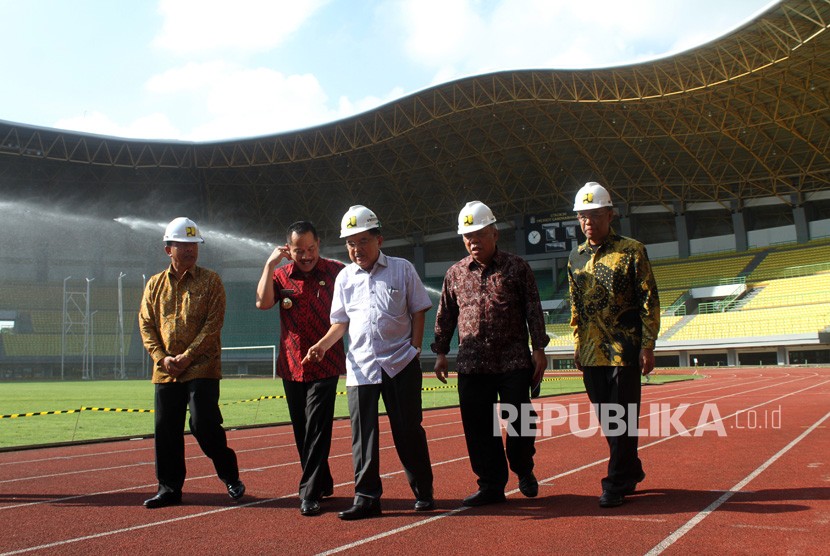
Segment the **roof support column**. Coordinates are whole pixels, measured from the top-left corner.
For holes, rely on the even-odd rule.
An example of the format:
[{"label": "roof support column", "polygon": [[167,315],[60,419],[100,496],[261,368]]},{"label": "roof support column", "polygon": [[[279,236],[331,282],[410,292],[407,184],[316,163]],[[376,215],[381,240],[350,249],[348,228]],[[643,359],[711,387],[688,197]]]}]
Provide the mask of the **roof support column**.
[{"label": "roof support column", "polygon": [[690,255],[690,244],[688,232],[688,225],[687,216],[680,203],[675,203],[675,217],[676,233],[678,245],[678,257],[682,259],[688,258]]},{"label": "roof support column", "polygon": [[793,221],[795,226],[796,238],[796,242],[800,244],[807,243],[810,239],[809,225],[807,219],[805,208],[802,206],[798,206],[794,205],[792,210],[793,216]]},{"label": "roof support column", "polygon": [[616,207],[619,217],[619,233],[624,236],[628,237],[632,237],[632,225],[631,218],[627,210],[627,205],[623,203],[619,203]]},{"label": "roof support column", "polygon": [[518,215],[514,218],[515,232],[515,240],[514,253],[519,256],[523,257],[527,254],[526,245],[525,226],[524,228],[525,220],[524,215]]},{"label": "roof support column", "polygon": [[412,263],[421,279],[425,280],[425,258],[423,232],[417,231],[412,233],[413,253]]},{"label": "roof support column", "polygon": [[733,230],[736,244],[735,248],[736,252],[745,252],[748,248],[748,243],[746,227],[743,213],[739,211],[734,211],[732,214],[732,218]]}]

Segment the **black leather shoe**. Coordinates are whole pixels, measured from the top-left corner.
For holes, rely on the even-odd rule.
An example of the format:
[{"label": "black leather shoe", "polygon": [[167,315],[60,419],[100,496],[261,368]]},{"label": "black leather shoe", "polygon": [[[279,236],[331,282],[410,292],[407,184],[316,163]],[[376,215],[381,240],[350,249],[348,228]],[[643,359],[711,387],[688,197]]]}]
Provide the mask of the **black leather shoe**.
[{"label": "black leather shoe", "polygon": [[624,503],[624,495],[618,493],[614,493],[607,490],[603,490],[602,494],[599,499],[599,506],[604,508],[608,508],[617,507]]},{"label": "black leather shoe", "polygon": [[532,498],[537,496],[539,489],[538,482],[534,474],[532,472],[519,478],[519,490],[524,496]]},{"label": "black leather shoe", "polygon": [[315,500],[307,499],[303,499],[301,502],[300,511],[301,515],[306,516],[315,516],[319,514],[321,510],[319,502]]},{"label": "black leather shoe", "polygon": [[234,500],[238,500],[245,494],[246,488],[244,484],[240,479],[235,482],[227,484],[227,488],[229,496]]},{"label": "black leather shoe", "polygon": [[505,496],[502,491],[494,490],[480,490],[465,498],[462,502],[462,505],[470,507],[474,507],[503,502],[505,501]]},{"label": "black leather shoe", "polygon": [[420,499],[415,501],[414,508],[415,511],[429,511],[434,509],[435,505],[434,498],[429,498],[431,499],[426,499],[422,500]]},{"label": "black leather shoe", "polygon": [[637,484],[641,482],[646,478],[646,474],[642,471],[636,481],[626,486],[622,491],[623,496],[628,495],[635,493],[636,488]]},{"label": "black leather shoe", "polygon": [[374,499],[374,500],[356,503],[349,509],[338,513],[338,517],[343,520],[357,520],[380,516],[381,512],[380,499]]},{"label": "black leather shoe", "polygon": [[143,504],[146,508],[151,509],[160,508],[180,504],[181,502],[181,493],[177,493],[168,491],[157,493],[153,498],[146,499]]}]

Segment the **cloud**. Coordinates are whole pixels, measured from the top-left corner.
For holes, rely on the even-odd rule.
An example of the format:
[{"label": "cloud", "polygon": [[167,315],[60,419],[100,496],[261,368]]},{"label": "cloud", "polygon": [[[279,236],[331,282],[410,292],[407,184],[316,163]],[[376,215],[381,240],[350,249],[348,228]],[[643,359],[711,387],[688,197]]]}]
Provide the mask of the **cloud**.
[{"label": "cloud", "polygon": [[[169,107],[170,115],[156,112],[122,124],[100,111],[87,111],[82,115],[64,118],[53,124],[57,128],[116,137],[150,139],[171,139],[189,141],[211,141],[267,135],[324,124],[367,111],[399,98],[405,94],[401,88],[394,88],[382,96],[368,96],[354,100],[342,95],[334,103],[313,74],[286,75],[267,68],[247,68],[223,62],[211,62],[200,64],[187,64],[150,77],[144,88],[155,95],[157,102]],[[183,132],[171,120],[181,119],[184,108],[176,110],[175,106],[186,107],[199,115],[199,123],[189,126],[182,124]]]},{"label": "cloud", "polygon": [[618,0],[500,0],[493,2],[470,0],[403,0],[397,5],[398,11],[394,24],[402,36],[405,53],[414,64],[434,71],[433,84],[472,75],[509,69],[533,69],[542,68],[569,69],[616,66],[668,55],[714,39],[731,29],[740,16],[770,5],[770,0],[698,0],[692,3],[668,2],[664,0],[631,0],[623,3]]},{"label": "cloud", "polygon": [[369,96],[356,100],[340,97],[335,106],[314,74],[293,74],[289,75],[264,67],[252,68],[221,62],[210,62],[201,64],[187,64],[151,77],[144,88],[160,96],[176,96],[196,107],[203,122],[184,135],[183,140],[205,141],[272,134],[284,131],[300,129],[341,119],[372,108],[400,97],[403,93],[401,88],[393,89],[384,97]]},{"label": "cloud", "polygon": [[210,121],[194,129],[194,139],[201,140],[213,137],[234,137],[269,134],[277,131],[301,128],[322,123],[333,118],[334,114],[327,106],[327,96],[315,76],[308,74],[286,76],[279,72],[265,68],[235,70],[216,82],[207,94],[206,105]]},{"label": "cloud", "polygon": [[[119,122],[117,113],[100,109],[60,120],[56,127],[123,137],[209,141],[271,134],[323,124],[361,113],[428,86],[486,72],[530,68],[578,68],[615,66],[674,53],[720,35],[767,4],[769,0],[697,0],[691,3],[640,0],[400,0],[378,3],[374,12],[380,16],[373,30],[346,24],[357,13],[351,4],[317,0],[291,2],[266,0],[158,0],[162,23],[153,45],[187,58],[172,57],[172,67],[155,67],[156,73],[145,78],[142,99]],[[324,63],[335,44],[343,44],[350,57],[341,59],[339,70],[354,62],[362,70],[380,61],[394,60],[397,72],[385,83],[372,77],[358,78],[346,71],[333,72],[353,79],[347,86],[326,75]],[[324,29],[338,40],[318,41],[318,36],[303,39],[302,27],[311,28],[309,19],[316,15],[315,30]],[[293,65],[282,64],[290,54]]]},{"label": "cloud", "polygon": [[472,3],[466,0],[404,0],[400,5],[400,15],[405,32],[404,39],[404,48],[412,59],[422,64],[436,66],[450,61],[462,59],[474,53],[480,46],[474,41],[486,33],[487,25]]},{"label": "cloud", "polygon": [[155,46],[180,54],[200,54],[230,50],[236,52],[257,52],[266,51],[279,45],[300,28],[305,21],[326,4],[329,0],[303,0],[289,1],[255,0],[160,0],[158,10],[163,19],[161,31],[152,41]]},{"label": "cloud", "polygon": [[225,77],[234,71],[233,66],[221,60],[215,60],[210,62],[196,63],[192,62],[178,67],[171,68],[159,74],[151,76],[146,82],[144,88],[149,92],[159,94],[168,94],[197,91],[209,87],[217,80]]}]

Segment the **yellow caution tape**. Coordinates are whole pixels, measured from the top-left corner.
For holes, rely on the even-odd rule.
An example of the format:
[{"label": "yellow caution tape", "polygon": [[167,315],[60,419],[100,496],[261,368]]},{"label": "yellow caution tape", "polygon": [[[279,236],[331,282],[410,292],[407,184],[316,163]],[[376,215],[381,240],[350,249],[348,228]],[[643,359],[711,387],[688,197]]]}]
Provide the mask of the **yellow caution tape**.
[{"label": "yellow caution tape", "polygon": [[69,410],[64,410],[46,411],[36,412],[18,413],[12,414],[0,415],[0,419],[12,419],[16,418],[38,416],[45,415],[68,414],[79,412],[83,409],[71,409]]},{"label": "yellow caution tape", "polygon": [[[154,413],[154,409],[128,408],[96,407],[83,406],[77,409],[46,411],[19,413],[0,415],[0,419],[11,419],[37,416],[50,415],[70,414],[84,411],[126,413]],[[273,399],[285,399],[286,395],[264,395],[254,398],[223,403],[219,405],[232,405],[236,404],[256,402]],[[454,389],[458,388],[454,385],[444,385],[446,386],[427,387],[420,389],[425,392]],[[578,376],[566,376],[562,377],[544,378],[543,381],[571,380],[582,379]],[[347,391],[336,392],[338,396],[347,395]]]}]

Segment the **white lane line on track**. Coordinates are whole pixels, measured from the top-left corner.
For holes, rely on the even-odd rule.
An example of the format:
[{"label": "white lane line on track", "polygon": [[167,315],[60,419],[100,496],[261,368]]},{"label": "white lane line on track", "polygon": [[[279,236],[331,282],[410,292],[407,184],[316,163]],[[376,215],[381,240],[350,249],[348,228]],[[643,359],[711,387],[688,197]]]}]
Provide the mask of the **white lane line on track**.
[{"label": "white lane line on track", "polygon": [[[689,404],[689,407],[706,404],[716,401],[743,395],[749,393],[765,390],[771,387],[784,385],[799,381],[801,379],[795,379],[782,383],[762,386],[752,389],[735,392]],[[741,410],[733,414],[714,421],[701,424],[687,429],[690,433],[694,430],[704,425],[713,424],[718,421],[723,422],[728,418],[738,414],[742,411],[748,411],[778,400],[783,398],[775,398],[775,399]],[[548,436],[541,438],[537,438],[536,444],[574,435],[574,432],[569,431],[561,434]],[[600,425],[597,425],[581,430],[581,432],[587,434],[593,431],[600,431]],[[640,419],[643,420],[661,412],[663,410],[649,413],[641,414]],[[577,414],[578,416],[593,413],[591,406],[587,405],[587,409]],[[669,399],[674,399],[674,397],[648,400],[648,404],[657,401]],[[811,386],[806,389],[799,390],[793,393],[799,393],[814,387]],[[657,442],[661,442],[673,436],[665,437]],[[714,390],[721,390],[724,388],[715,388]],[[789,394],[782,397],[790,396]]]},{"label": "white lane line on track", "polygon": [[[134,463],[117,466],[112,466],[97,468],[89,468],[76,470],[6,479],[0,479],[0,485],[8,483],[37,480],[48,478],[89,473],[97,473],[120,469],[150,465],[154,465],[154,461],[149,460],[142,462]],[[267,446],[257,448],[239,449],[235,449],[236,454],[242,454],[252,452],[275,450],[287,448],[295,448],[295,445],[293,441],[284,444]],[[430,441],[444,440],[456,438],[462,435],[451,435],[432,439]],[[187,457],[186,460],[202,459],[203,454],[195,454]],[[348,436],[334,437],[333,440],[351,440],[350,433]],[[104,455],[116,453],[119,454],[123,451],[109,451],[98,453]],[[445,423],[446,426],[459,424],[460,420],[455,420],[449,423]],[[53,459],[60,461],[68,458],[61,456]],[[433,424],[424,428],[443,426],[438,424]],[[383,434],[391,434],[391,431],[384,431]],[[37,461],[50,461],[49,459],[45,459]],[[346,455],[351,456],[351,451],[349,451]],[[277,467],[285,465],[280,463]],[[5,509],[0,506],[0,510]],[[192,444],[196,444],[195,440]]]},{"label": "white lane line on track", "polygon": [[[117,534],[125,533],[168,524],[202,517],[233,510],[261,505],[293,497],[297,494],[292,493],[281,496],[215,509],[179,517],[103,532],[49,543],[37,546],[20,549],[3,553],[0,556],[8,556],[41,550],[51,549],[79,542],[107,537]],[[433,465],[441,465],[467,460],[467,456],[441,462]],[[403,469],[395,472],[383,474],[382,478],[388,478],[392,476],[404,473]],[[351,485],[351,482],[336,484],[334,488],[341,488]],[[463,507],[446,513],[448,515],[467,509]],[[431,517],[428,521],[435,519]]]},{"label": "white lane line on track", "polygon": [[[84,458],[107,456],[115,453],[119,454],[145,451],[152,452],[153,446],[151,444],[145,447],[122,450],[114,450],[23,460],[0,462],[0,466],[23,465],[54,461],[65,461]],[[686,381],[661,385],[660,392],[664,396],[652,399],[650,401],[660,401],[677,397],[676,395],[670,396],[664,395],[673,393],[673,390],[680,390],[680,394],[688,395],[687,390],[698,387],[702,388],[696,394],[707,393],[711,391],[729,388],[733,386],[720,384],[713,387],[711,383],[703,381]],[[263,438],[294,435],[288,422],[283,424],[263,425],[263,427],[286,427],[285,431],[271,432],[264,434],[244,434],[244,431],[258,429],[241,429],[227,428],[228,434],[237,433],[233,435],[233,441],[237,442]],[[457,415],[457,407],[452,410],[446,410],[443,408],[434,410],[425,409],[425,420],[449,416]],[[584,392],[551,397],[559,401],[567,401],[568,397],[577,397],[584,402]],[[334,429],[350,429],[347,419],[337,419]],[[425,425],[425,428],[441,427],[460,423],[459,419],[449,422]],[[190,434],[186,436],[187,445],[196,445],[197,443]],[[239,453],[262,450],[262,447],[253,449],[234,449]],[[265,449],[286,447],[287,445],[275,445]],[[132,440],[146,440],[150,443],[153,438],[138,438]],[[744,382],[742,386],[753,384]]]},{"label": "white lane line on track", "polygon": [[606,519],[622,521],[644,522],[655,523],[663,523],[667,521],[667,519],[657,518],[649,518],[630,516],[604,516],[594,516],[601,519]]},{"label": "white lane line on track", "polygon": [[[89,497],[154,488],[157,483],[148,484],[91,493],[87,493],[59,498],[53,498],[0,507],[0,511],[45,504],[59,503]],[[241,469],[241,474],[259,472],[291,466],[299,465],[301,463],[297,460],[272,465]],[[215,474],[187,477],[186,482],[201,480],[210,480],[215,479]],[[430,442],[463,438],[463,433],[431,439]],[[468,459],[466,455],[464,457],[433,463],[433,467]],[[352,453],[331,454],[329,459],[351,457]],[[405,472],[400,470],[395,472],[387,473],[382,477],[389,477]],[[381,451],[394,450],[394,445],[380,447]],[[343,483],[344,487],[353,483]],[[202,456],[192,456],[197,458]]]},{"label": "white lane line on track", "polygon": [[[61,541],[0,554],[0,556],[23,553],[88,540],[99,538],[179,521],[201,517],[225,511],[258,505],[295,496],[294,492],[284,496],[255,501],[250,503],[237,505],[161,521],[129,527]],[[461,507],[409,525],[402,528],[392,529],[377,536],[361,540],[355,546],[390,536],[458,513],[469,508]],[[546,483],[596,466],[608,461],[608,457],[539,481],[540,483]],[[747,411],[811,389],[829,383],[829,380],[815,385],[780,396],[748,408],[743,408],[739,411]],[[679,435],[675,434],[655,441],[641,447],[643,449],[668,440]],[[439,465],[466,460],[466,456],[433,465]],[[517,488],[505,494],[509,496],[519,492]],[[325,553],[329,554],[342,550],[339,548],[335,548]],[[212,478],[213,474],[202,477],[195,477],[192,479]],[[734,416],[738,412],[720,418],[724,420]],[[404,472],[401,470],[384,475],[389,476]],[[282,467],[291,463],[285,463],[268,467]],[[748,392],[766,389],[767,386],[747,391]],[[91,495],[77,495],[71,498],[79,498]],[[30,503],[32,504],[47,503],[48,501]],[[693,431],[696,427],[691,427],[688,431]],[[390,446],[382,449],[390,449],[394,446]],[[737,394],[732,394],[724,397],[730,397]],[[343,483],[344,486],[352,483]],[[455,435],[459,437],[463,435]]]},{"label": "white lane line on track", "polygon": [[[121,454],[146,451],[153,453],[152,437],[146,438],[119,439],[118,442],[138,441],[145,440],[149,445],[145,447],[120,450],[112,450],[92,452],[81,454],[63,455],[40,458],[9,461],[0,461],[0,467],[16,465],[29,465],[33,463],[68,461],[76,459],[106,456],[113,454]],[[289,423],[262,424],[262,428],[287,427],[286,431],[263,434],[233,434],[233,443],[257,439],[284,436],[290,436],[291,444],[270,446],[269,448],[281,448],[287,446],[293,446],[293,434]],[[432,419],[452,415],[452,412],[441,412],[440,408],[435,410],[424,410],[431,412],[424,417]],[[342,429],[349,431],[350,427],[347,419],[338,419],[345,424],[333,427],[335,431]],[[233,433],[241,433],[245,431],[258,429],[236,429],[230,427],[226,430],[229,436]],[[191,434],[186,434],[186,444],[194,446],[198,444]],[[460,421],[456,420],[451,423],[424,425],[425,428],[429,428],[460,423]],[[256,451],[260,449],[234,449],[238,453],[243,453],[249,451]],[[45,450],[50,450],[55,448],[46,447]],[[70,445],[61,448],[71,448]]]},{"label": "white lane line on track", "polygon": [[[107,494],[114,492],[127,492],[140,489],[149,488],[153,486],[142,485],[134,487],[129,487],[112,491],[107,491],[77,495],[55,499],[49,499],[6,506],[0,506],[0,511],[35,505],[51,503],[57,503],[91,496]],[[259,472],[293,465],[299,463],[294,461],[265,466],[255,468],[245,469],[242,471],[249,472]],[[262,448],[243,450],[237,452],[268,450],[278,448],[292,447],[294,444],[286,444],[281,446],[273,446]],[[56,474],[58,476],[69,474],[79,474],[87,472],[94,472],[107,471],[103,468],[94,470],[82,470]],[[565,434],[552,436],[542,439],[538,439],[537,442],[542,442],[552,440],[570,435],[570,432]],[[453,439],[463,435],[451,435],[438,438],[431,438],[430,442]],[[188,478],[186,481],[212,479],[213,475],[205,475]],[[742,393],[752,392],[765,389],[770,385],[748,390],[744,390]],[[38,477],[19,478],[15,480],[23,480],[39,478],[44,478],[55,475],[43,475]],[[332,458],[351,456],[351,452],[329,456]],[[721,390],[728,387],[725,386],[714,388],[708,388],[707,391]],[[187,457],[190,459],[196,459],[202,457],[199,455]],[[389,450],[395,447],[392,445],[381,449],[384,450]],[[7,482],[14,482],[15,479],[5,481],[0,481],[0,484]],[[736,394],[731,394],[714,399],[734,396]],[[142,464],[133,464],[136,465],[148,465],[153,462],[146,462]],[[582,413],[588,413],[592,411],[588,405],[588,409]],[[453,412],[448,412],[444,415],[453,416]],[[553,480],[560,477],[558,475],[547,480]],[[791,380],[783,384],[787,384],[798,380]],[[669,399],[666,396],[658,399]],[[257,435],[267,437],[273,435]],[[600,463],[608,460],[606,459],[599,462]],[[580,467],[580,471],[586,467]],[[545,480],[539,482],[544,484]]]},{"label": "white lane line on track", "polygon": [[[54,474],[19,478],[4,480],[0,480],[0,485],[4,483],[39,479],[44,478],[77,474],[81,474],[89,472],[99,472],[127,467],[153,464],[149,461],[127,466],[79,470]],[[62,501],[64,498],[59,499],[44,500],[9,506],[0,506],[0,511],[30,505],[34,505]],[[284,467],[298,462],[293,461],[284,463],[260,467],[244,471],[255,471],[260,472],[268,469]],[[253,451],[271,450],[271,449],[292,447],[294,445],[289,443],[284,445],[244,450],[237,450],[238,453]],[[566,434],[550,436],[545,438],[537,439],[537,443],[553,440],[571,435],[573,433],[564,433]],[[740,394],[764,390],[772,385],[768,385],[748,390],[743,390]],[[456,438],[462,435],[452,435],[439,438],[434,438],[429,441],[432,442]],[[98,494],[106,494],[104,493],[93,493],[85,495],[79,495],[68,497],[65,499],[75,499]],[[720,387],[706,389],[710,392],[729,388],[726,386],[718,386]],[[716,400],[737,395],[738,394],[730,394],[728,395],[709,399],[708,401]],[[350,452],[331,456],[333,458],[351,456]],[[191,480],[207,479],[213,476],[206,476],[187,478]],[[188,460],[202,457],[198,454],[193,456],[188,456]],[[586,411],[579,414],[586,414],[592,411],[588,405]],[[782,383],[785,384],[800,380],[799,378]],[[656,398],[659,400],[671,399],[666,397]],[[394,447],[394,445],[382,449],[386,450]],[[641,416],[643,418],[648,417],[650,414]],[[121,490],[129,491],[131,488]],[[449,411],[446,415],[452,415]],[[705,402],[698,402],[694,405]],[[261,435],[266,437],[271,435]],[[780,381],[777,385],[781,385]],[[585,429],[589,431],[593,429]],[[595,429],[599,427],[592,427]]]},{"label": "white lane line on track", "polygon": [[711,504],[647,552],[645,556],[655,556],[660,554],[670,547],[681,538],[727,501],[744,487],[805,438],[820,425],[830,417],[830,411],[766,461]]},{"label": "white lane line on track", "polygon": [[37,546],[29,547],[3,553],[0,556],[8,556],[41,550],[46,550],[59,547],[78,542],[103,538],[118,534],[130,532],[187,520],[216,514],[228,511],[260,505],[284,499],[296,495],[292,494],[273,498],[258,500],[252,502],[224,507],[188,515],[117,529],[53,542]]},{"label": "white lane line on track", "polygon": [[[401,527],[389,530],[382,533],[325,551],[320,555],[329,555],[355,548],[364,544],[415,528],[456,514],[467,509],[466,507],[462,507],[433,517],[428,520],[423,520]],[[748,411],[811,389],[829,383],[830,380],[795,391],[741,410],[721,418],[723,420],[733,417],[741,411]],[[540,485],[590,468],[607,462],[609,458],[604,458],[539,481]],[[675,434],[662,438],[640,447],[640,450],[680,436],[679,432]],[[519,492],[518,488],[504,494],[509,496]],[[708,424],[708,423],[687,429],[691,431]],[[799,437],[806,436],[806,432]],[[826,420],[830,413],[825,416]]]},{"label": "white lane line on track", "polygon": [[349,544],[340,546],[324,552],[318,553],[318,556],[326,556],[362,546],[364,544],[378,540],[425,525],[435,522],[446,517],[453,516],[470,508],[462,507],[415,522],[405,526],[379,533],[370,537],[367,537]]}]

